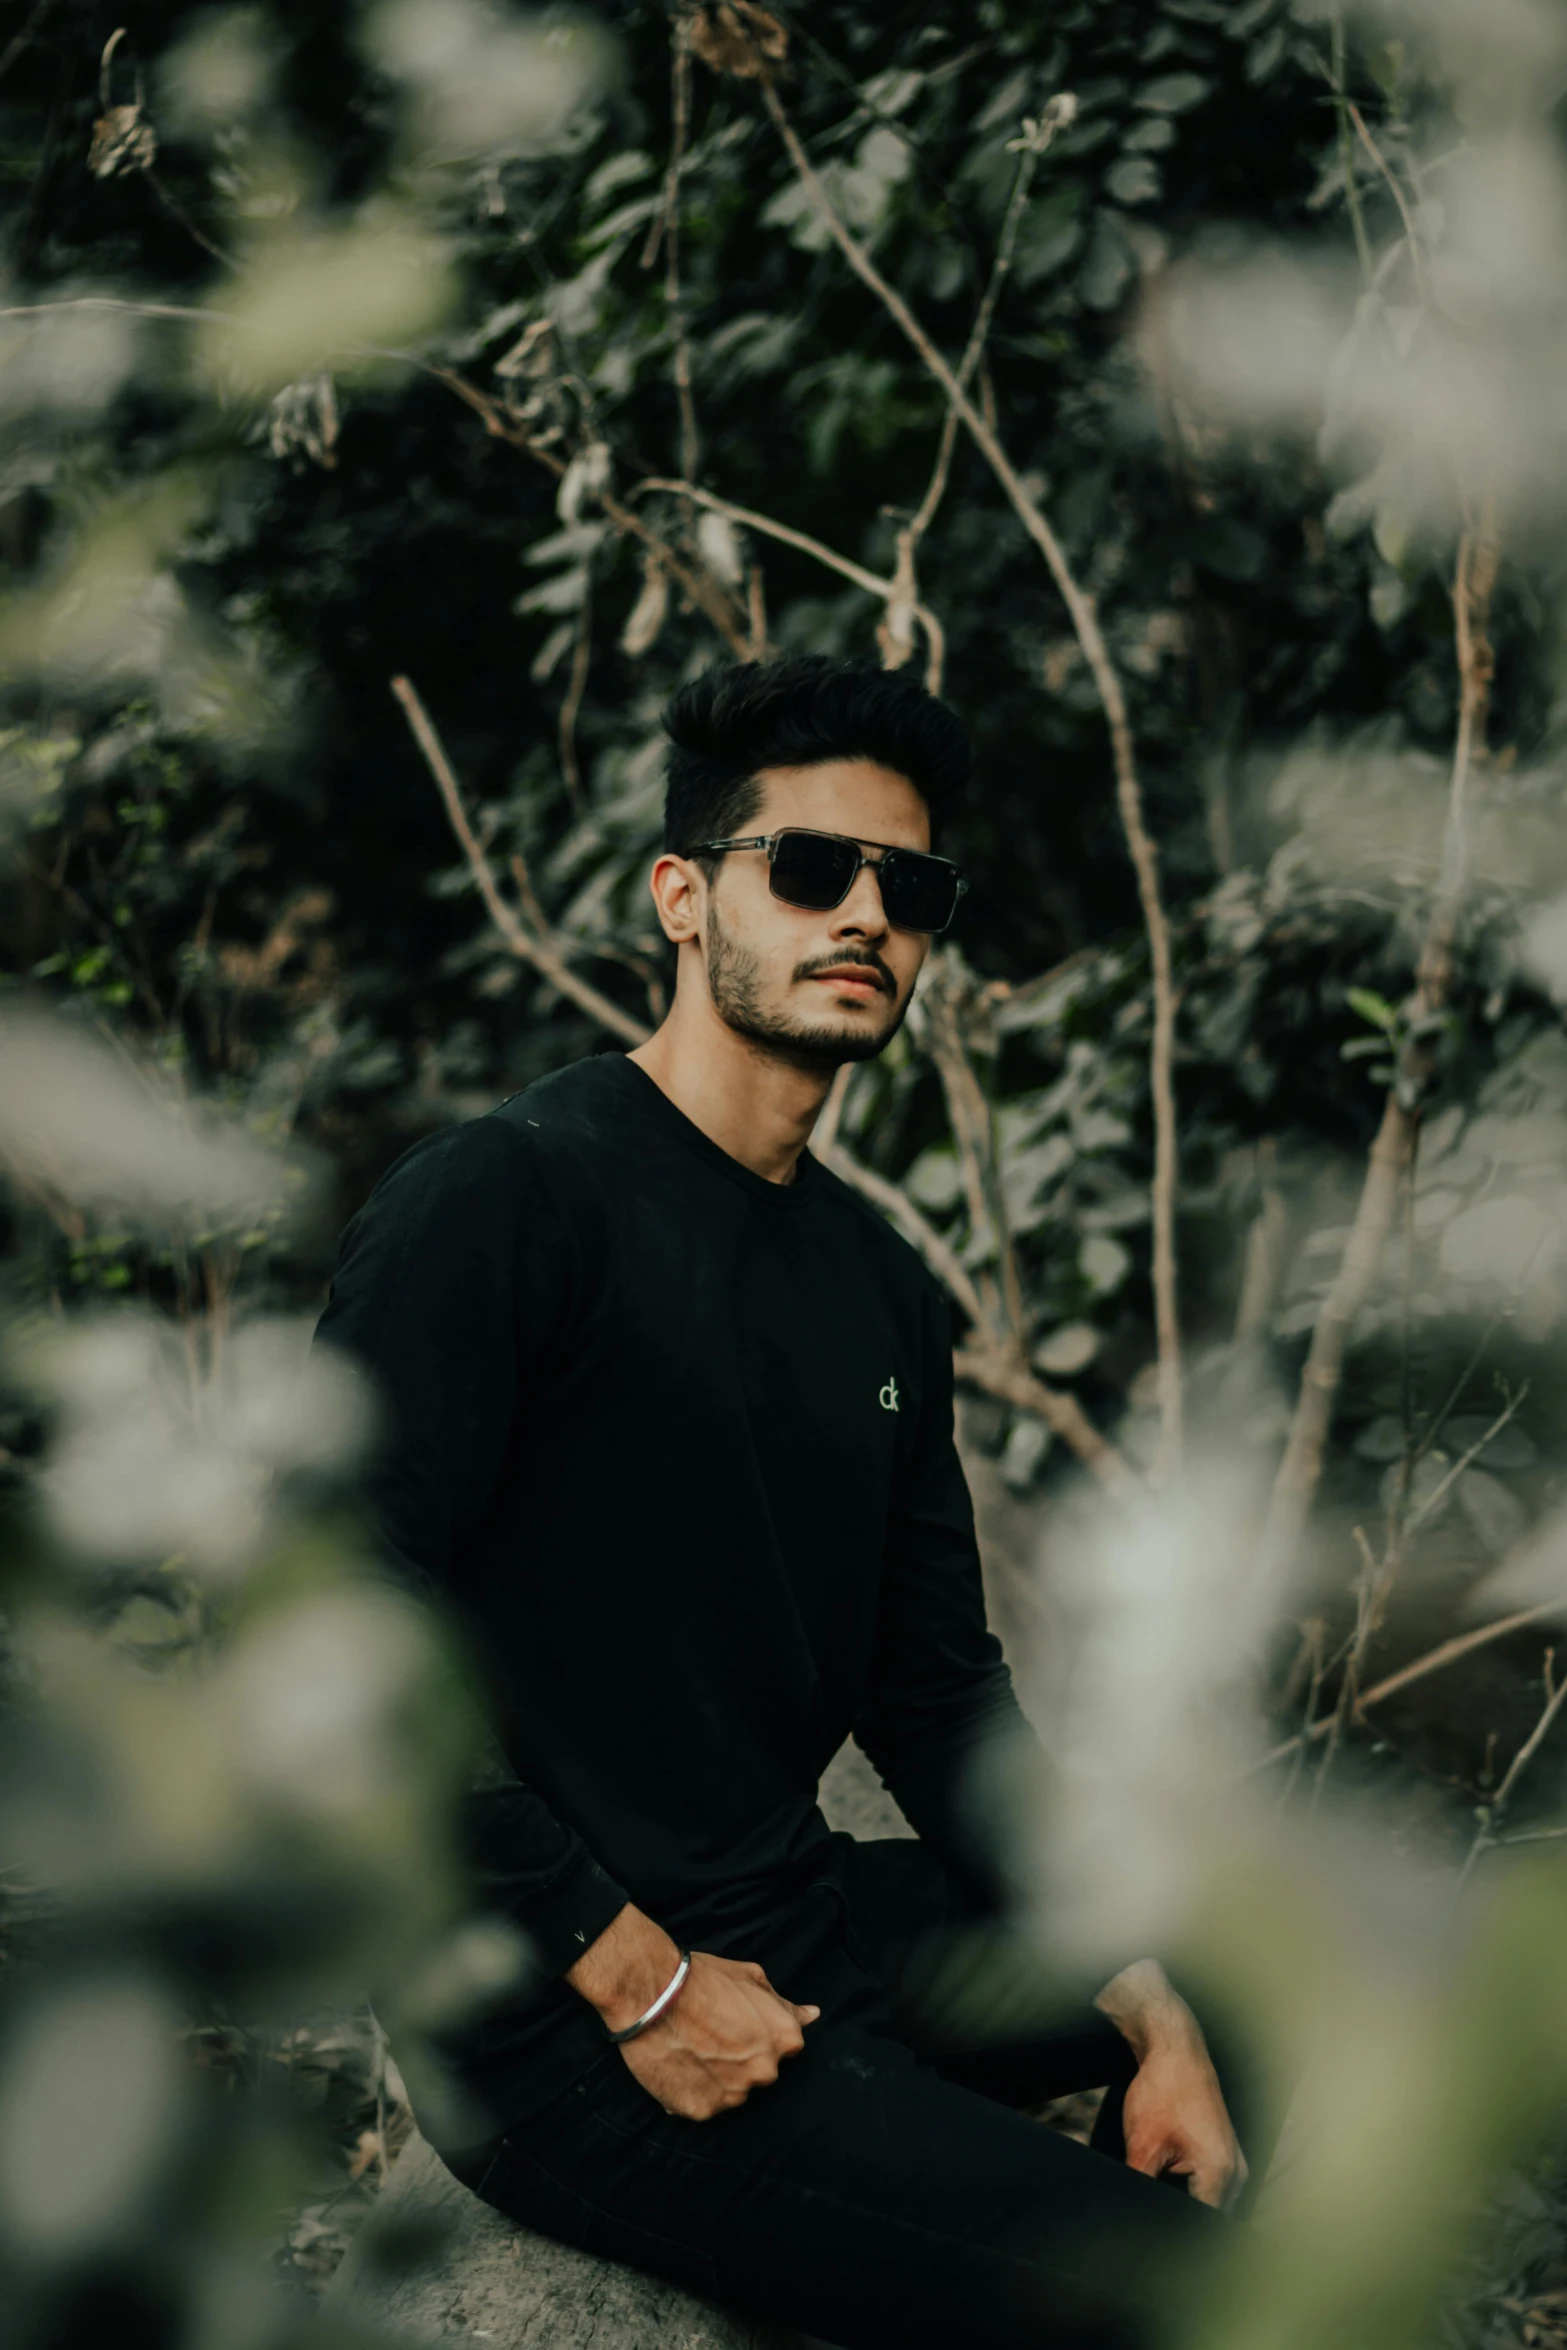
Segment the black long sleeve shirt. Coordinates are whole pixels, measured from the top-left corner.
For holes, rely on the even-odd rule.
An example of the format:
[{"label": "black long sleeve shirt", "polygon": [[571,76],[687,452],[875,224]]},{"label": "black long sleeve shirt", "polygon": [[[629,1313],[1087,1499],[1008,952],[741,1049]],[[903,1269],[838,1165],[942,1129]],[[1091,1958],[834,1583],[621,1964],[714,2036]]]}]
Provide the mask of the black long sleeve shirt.
[{"label": "black long sleeve shirt", "polygon": [[456,1617],[509,1769],[472,1797],[468,1827],[480,1900],[524,1929],[548,1988],[492,2018],[459,2051],[469,2085],[503,2122],[556,2094],[603,2044],[596,2018],[559,1978],[630,1898],[684,1942],[735,1952],[822,1867],[829,1834],[816,1802],[819,1774],[852,1730],[919,1833],[961,1869],[974,1861],[957,1798],[965,1763],[983,1732],[1018,1719],[1008,1671],[986,1624],[969,1498],[954,1444],[950,1329],[945,1301],[913,1251],[857,1196],[808,1156],[789,1186],[764,1181],[711,1142],[624,1055],[604,1054],[547,1078],[480,1119],[422,1141],[398,1162],[348,1228],[319,1337],[359,1358],[378,1382],[388,1420],[369,1495],[389,1560]]}]

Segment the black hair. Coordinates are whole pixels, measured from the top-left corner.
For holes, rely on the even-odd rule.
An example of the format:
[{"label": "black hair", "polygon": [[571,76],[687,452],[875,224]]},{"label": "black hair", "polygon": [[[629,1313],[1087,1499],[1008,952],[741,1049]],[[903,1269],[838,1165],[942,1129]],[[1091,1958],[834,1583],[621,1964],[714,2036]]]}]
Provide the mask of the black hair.
[{"label": "black hair", "polygon": [[664,845],[679,854],[698,841],[735,835],[753,818],[762,796],[757,776],[767,768],[803,766],[856,757],[871,760],[906,778],[927,805],[933,833],[967,780],[971,755],[967,730],[957,713],[906,673],[812,655],[772,662],[714,666],[675,692],[662,718],[669,741]]}]

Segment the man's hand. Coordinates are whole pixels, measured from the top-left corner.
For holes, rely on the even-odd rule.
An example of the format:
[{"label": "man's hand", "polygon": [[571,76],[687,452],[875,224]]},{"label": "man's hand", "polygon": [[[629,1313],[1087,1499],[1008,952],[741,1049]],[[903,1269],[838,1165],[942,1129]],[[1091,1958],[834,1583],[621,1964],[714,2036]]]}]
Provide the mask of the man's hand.
[{"label": "man's hand", "polygon": [[1155,1961],[1145,1959],[1122,1971],[1097,1996],[1095,2004],[1115,2022],[1138,2056],[1139,2068],[1125,2095],[1124,2126],[1128,2166],[1151,2176],[1186,2177],[1197,2200],[1222,2209],[1234,2204],[1249,2174],[1199,2025]]},{"label": "man's hand", "polygon": [[[638,2082],[671,2114],[701,2121],[742,2104],[754,2088],[775,2082],[781,2062],[803,2049],[803,2027],[818,2019],[819,2007],[792,2003],[774,1991],[760,1966],[694,1951],[687,1979],[670,2010],[619,2052]],[[676,1972],[680,1952],[667,1934],[629,1904],[568,1973],[567,1979],[595,2007],[610,2030],[623,2029],[648,2007]]]}]

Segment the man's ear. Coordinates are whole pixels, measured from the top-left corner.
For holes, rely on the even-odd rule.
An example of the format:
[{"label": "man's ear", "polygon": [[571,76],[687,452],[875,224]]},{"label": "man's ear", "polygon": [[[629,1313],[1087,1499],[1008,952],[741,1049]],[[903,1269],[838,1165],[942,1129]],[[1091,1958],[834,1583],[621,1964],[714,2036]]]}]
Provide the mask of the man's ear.
[{"label": "man's ear", "polygon": [[700,870],[692,861],[666,851],[657,858],[651,872],[649,886],[660,924],[667,938],[677,945],[700,936],[704,882]]}]

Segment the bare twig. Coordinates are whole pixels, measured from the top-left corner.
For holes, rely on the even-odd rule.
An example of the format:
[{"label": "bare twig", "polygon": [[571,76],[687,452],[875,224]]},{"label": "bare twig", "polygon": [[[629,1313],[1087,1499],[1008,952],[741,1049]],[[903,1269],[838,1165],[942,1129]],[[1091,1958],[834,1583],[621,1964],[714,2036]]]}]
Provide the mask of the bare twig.
[{"label": "bare twig", "polygon": [[837,1070],[817,1120],[811,1139],[811,1146],[818,1156],[826,1157],[836,1144],[847,1095],[856,1065],[846,1061]]},{"label": "bare twig", "polygon": [[[644,520],[608,491],[599,493],[598,504],[615,529],[657,555],[686,596],[706,616],[738,660],[751,658],[751,613],[742,610],[705,566],[692,566]],[[567,460],[526,430],[486,393],[450,368],[429,362],[408,351],[346,341],[341,347],[347,355],[393,360],[445,385],[480,418],[489,434],[543,464],[557,479],[566,472]],[[0,322],[15,320],[41,321],[67,312],[98,311],[200,325],[235,324],[232,314],[213,308],[138,301],[106,296],[82,296],[41,304],[0,307]]]},{"label": "bare twig", "polygon": [[1345,182],[1346,197],[1363,281],[1369,286],[1373,276],[1372,254],[1354,174],[1353,142],[1347,117],[1347,70],[1346,41],[1343,5],[1337,5],[1333,12],[1331,39],[1331,75],[1337,116],[1340,162]]},{"label": "bare twig", "polygon": [[[641,480],[629,494],[634,497],[660,491],[677,494],[744,527],[801,551],[890,606],[899,595],[903,584],[896,575],[888,580],[806,533],[754,509],[744,507],[704,489],[666,477],[654,476]],[[944,656],[945,636],[935,615],[916,599],[911,606],[938,661]]]},{"label": "bare twig", "polygon": [[35,7],[0,54],[0,77],[6,73],[31,42],[54,5],[54,0],[37,0]]},{"label": "bare twig", "polygon": [[[1361,1692],[1356,1710],[1359,1715],[1416,1682],[1488,1644],[1562,1612],[1561,1600],[1552,1600],[1515,1613],[1448,1640]],[[1263,1757],[1257,1768],[1269,1767],[1328,1735],[1332,1723],[1325,1719],[1310,1726],[1307,1731],[1280,1742]]]},{"label": "bare twig", "polygon": [[1033,1374],[1015,1346],[998,1339],[976,1285],[954,1250],[901,1188],[856,1158],[820,1120],[810,1148],[833,1173],[879,1208],[912,1244],[971,1324],[970,1338],[954,1351],[956,1374],[988,1393],[1040,1418],[1109,1489],[1125,1491],[1136,1485],[1136,1474],[1115,1447],[1096,1429],[1073,1397],[1047,1386]]},{"label": "bare twig", "polygon": [[1417,1144],[1421,1097],[1435,1061],[1428,1025],[1444,1009],[1451,984],[1453,947],[1466,869],[1467,799],[1477,744],[1482,743],[1492,667],[1486,620],[1499,562],[1489,503],[1478,531],[1463,530],[1454,572],[1455,652],[1461,696],[1440,884],[1423,945],[1413,994],[1404,1009],[1409,1033],[1370,1154],[1366,1178],[1339,1268],[1313,1330],[1284,1455],[1277,1472],[1261,1546],[1260,1573],[1270,1579],[1288,1570],[1318,1483],[1350,1330],[1370,1289]]},{"label": "bare twig", "polygon": [[982,1328],[985,1311],[973,1281],[954,1250],[900,1187],[868,1166],[835,1139],[823,1142],[819,1130],[812,1143],[813,1151],[833,1173],[879,1207],[913,1245],[971,1323]]},{"label": "bare twig", "polygon": [[1312,1799],[1314,1805],[1323,1793],[1349,1720],[1358,1713],[1361,1671],[1379,1615],[1382,1574],[1362,1528],[1358,1525],[1352,1530],[1363,1564],[1355,1585],[1356,1621],[1345,1662],[1339,1695],[1328,1723],[1324,1755],[1313,1786]]},{"label": "bare twig", "polygon": [[1343,108],[1371,159],[1390,190],[1404,226],[1417,290],[1422,307],[1426,306],[1429,290],[1424,260],[1414,221],[1406,199],[1392,170],[1366,125],[1358,107],[1346,98],[1342,102]]},{"label": "bare twig", "polygon": [[694,481],[701,453],[695,411],[692,365],[679,267],[680,183],[689,132],[691,88],[690,20],[685,14],[677,15],[672,30],[672,137],[661,211],[642,257],[642,266],[651,268],[661,233],[665,260],[665,301],[674,341],[674,369],[680,425],[680,469],[685,481]]},{"label": "bare twig", "polygon": [[760,662],[767,658],[768,646],[764,576],[760,564],[754,563],[749,568],[747,580],[749,629],[748,658]]},{"label": "bare twig", "polygon": [[1105,641],[1092,597],[1079,585],[1059,539],[990,425],[905,302],[844,223],[785,111],[770,77],[759,82],[763,100],[812,205],[853,271],[881,303],[938,384],[986,459],[1027,534],[1045,560],[1065,603],[1105,713],[1110,735],[1119,809],[1135,873],[1153,965],[1154,1016],[1150,1066],[1155,1132],[1155,1167],[1152,1194],[1154,1304],[1158,1344],[1162,1432],[1158,1468],[1163,1473],[1176,1467],[1180,1451],[1183,1408],[1175,1242],[1177,1150],[1173,1073],[1175,999],[1170,931],[1161,895],[1156,852],[1147,829],[1135,751],[1123,687]]},{"label": "bare twig", "polygon": [[1544,1743],[1567,1697],[1567,1675],[1558,1684],[1554,1679],[1554,1650],[1547,1650],[1542,1674],[1546,1701],[1530,1735],[1518,1749],[1494,1797],[1482,1810],[1480,1825],[1458,1880],[1462,1887],[1484,1852],[1499,1841],[1496,1830],[1522,1777]]},{"label": "bare twig", "polygon": [[1262,1337],[1284,1265],[1288,1215],[1276,1171],[1276,1141],[1265,1136],[1256,1147],[1260,1203],[1247,1236],[1241,1290],[1236,1311],[1233,1341],[1238,1348],[1256,1344]]},{"label": "bare twig", "polygon": [[648,1029],[568,967],[563,949],[550,934],[530,931],[502,896],[492,868],[468,818],[457,779],[435,729],[412,682],[405,675],[391,679],[391,686],[438,788],[451,825],[494,926],[511,953],[537,970],[555,989],[609,1031],[633,1045],[646,1041]]},{"label": "bare twig", "polygon": [[1061,1438],[1108,1491],[1126,1495],[1137,1489],[1140,1480],[1123,1454],[1095,1427],[1072,1395],[1050,1387],[1036,1376],[1014,1350],[988,1341],[982,1331],[977,1340],[957,1347],[954,1360],[958,1375],[992,1396],[1033,1414]]},{"label": "bare twig", "polygon": [[[656,554],[688,598],[708,618],[738,660],[749,659],[750,621],[707,568],[690,565],[651,525],[606,489],[598,492],[598,504],[616,530]],[[566,470],[566,461],[554,449],[545,447],[488,395],[454,371],[441,367],[430,367],[425,370],[444,383],[478,415],[491,435],[535,458],[559,478]],[[667,485],[686,492],[685,483]]]},{"label": "bare twig", "polygon": [[234,266],[234,256],[216,243],[200,226],[168,189],[151,165],[142,165],[141,173],[159,201],[179,227],[211,257],[228,268]]},{"label": "bare twig", "polygon": [[999,1298],[987,1276],[981,1288],[987,1304],[987,1320],[1010,1340],[1022,1360],[1026,1352],[1027,1327],[1020,1277],[1001,1190],[990,1105],[976,1075],[964,1035],[961,966],[943,956],[932,969],[924,996],[930,1051],[941,1082],[966,1198],[971,1232],[979,1245],[994,1248],[1000,1283]]},{"label": "bare twig", "polygon": [[106,296],[74,296],[43,303],[0,307],[0,321],[41,321],[55,315],[71,312],[97,311],[200,324],[213,322],[230,323],[227,314],[203,307],[170,304]]},{"label": "bare twig", "polygon": [[1298,1784],[1307,1751],[1318,1731],[1317,1713],[1326,1672],[1324,1648],[1326,1626],[1319,1616],[1302,1625],[1301,1660],[1308,1672],[1307,1702],[1302,1732],[1294,1742],[1294,1755],[1290,1771],[1278,1800],[1278,1810],[1281,1814],[1286,1810]]},{"label": "bare twig", "polygon": [[1488,1428],[1453,1464],[1410,1517],[1405,1531],[1411,1533],[1438,1510],[1457,1481],[1472,1465],[1513,1417],[1527,1397],[1530,1388],[1526,1383],[1510,1398],[1502,1411]]},{"label": "bare twig", "polygon": [[591,657],[591,600],[586,592],[578,614],[568,681],[558,720],[558,740],[562,774],[574,809],[580,814],[583,806],[582,780],[576,740],[576,728],[585,691]]},{"label": "bare twig", "polygon": [[[1018,143],[1020,159],[989,278],[956,373],[958,384],[966,387],[982,360],[999,299],[1011,269],[1018,231],[1037,167],[1057,128],[1065,128],[1076,114],[1076,101],[1059,98],[1051,102],[1055,111],[1030,127]],[[908,528],[914,551],[932,524],[946,489],[959,421],[958,409],[949,402],[944,416],[936,460],[923,498]],[[987,403],[981,402],[993,429],[995,421]]]}]

